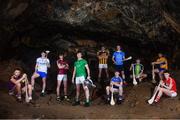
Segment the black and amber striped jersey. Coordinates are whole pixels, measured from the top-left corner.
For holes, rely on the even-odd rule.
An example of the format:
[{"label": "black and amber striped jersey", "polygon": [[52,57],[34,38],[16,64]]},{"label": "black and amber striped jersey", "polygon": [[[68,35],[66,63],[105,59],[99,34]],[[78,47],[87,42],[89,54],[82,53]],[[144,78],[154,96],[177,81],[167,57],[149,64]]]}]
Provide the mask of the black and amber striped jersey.
[{"label": "black and amber striped jersey", "polygon": [[107,50],[105,51],[98,51],[97,55],[99,60],[99,64],[107,64],[108,57],[109,55],[109,51]]}]

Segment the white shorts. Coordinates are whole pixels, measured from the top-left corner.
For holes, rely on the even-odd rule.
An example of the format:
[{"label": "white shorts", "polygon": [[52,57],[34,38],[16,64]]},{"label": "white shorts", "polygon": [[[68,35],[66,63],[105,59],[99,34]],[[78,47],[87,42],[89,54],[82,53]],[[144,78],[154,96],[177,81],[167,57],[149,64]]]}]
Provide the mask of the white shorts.
[{"label": "white shorts", "polygon": [[104,68],[105,69],[109,68],[108,67],[108,65],[106,64],[99,64],[99,68],[102,69]]},{"label": "white shorts", "polygon": [[62,80],[65,81],[67,80],[67,75],[65,74],[58,74],[57,76],[57,80],[62,81]]},{"label": "white shorts", "polygon": [[177,96],[177,92],[171,91],[171,97],[176,97]]},{"label": "white shorts", "polygon": [[85,77],[83,76],[79,76],[81,77],[76,77],[75,80],[76,82],[74,83],[79,84],[83,84],[85,80]]}]

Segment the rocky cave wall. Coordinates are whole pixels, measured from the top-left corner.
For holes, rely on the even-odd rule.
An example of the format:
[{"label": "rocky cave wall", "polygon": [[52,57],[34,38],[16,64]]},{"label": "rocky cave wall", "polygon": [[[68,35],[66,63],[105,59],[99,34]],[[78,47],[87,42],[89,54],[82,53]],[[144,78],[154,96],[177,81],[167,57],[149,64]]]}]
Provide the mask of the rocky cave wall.
[{"label": "rocky cave wall", "polygon": [[[30,58],[29,56],[35,56],[38,51],[44,49],[50,49],[56,54],[59,50],[74,51],[70,47],[74,47],[85,46],[84,50],[91,47],[89,55],[95,55],[96,48],[103,43],[110,48],[113,48],[118,43],[123,44],[123,47],[129,52],[134,52],[134,55],[141,54],[148,57],[154,51],[155,53],[160,50],[167,54],[170,58],[174,58],[170,61],[177,64],[180,57],[179,46],[180,48],[180,7],[179,9],[180,1],[178,0],[5,0],[0,0],[0,57],[2,60],[14,57],[21,59]],[[146,52],[142,49],[148,50]]]}]

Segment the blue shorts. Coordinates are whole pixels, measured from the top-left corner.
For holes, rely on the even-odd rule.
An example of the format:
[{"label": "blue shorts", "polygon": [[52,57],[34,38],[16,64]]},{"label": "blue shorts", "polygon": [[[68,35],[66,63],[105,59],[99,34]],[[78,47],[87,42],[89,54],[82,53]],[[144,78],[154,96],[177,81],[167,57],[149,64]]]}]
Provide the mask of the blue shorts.
[{"label": "blue shorts", "polygon": [[36,73],[40,75],[41,78],[47,78],[47,73],[38,71]]},{"label": "blue shorts", "polygon": [[166,70],[165,68],[158,68],[159,72],[162,72]]}]

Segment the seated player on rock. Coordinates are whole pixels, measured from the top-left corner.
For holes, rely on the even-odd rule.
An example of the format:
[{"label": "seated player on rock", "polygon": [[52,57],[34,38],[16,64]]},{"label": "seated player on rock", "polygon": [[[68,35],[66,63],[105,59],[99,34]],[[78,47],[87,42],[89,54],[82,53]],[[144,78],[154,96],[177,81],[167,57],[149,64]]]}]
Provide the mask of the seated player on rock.
[{"label": "seated player on rock", "polygon": [[110,84],[111,85],[106,87],[107,100],[108,104],[110,101],[110,92],[113,93],[111,92],[116,93],[114,92],[118,93],[118,95],[117,99],[118,103],[122,103],[121,102],[123,99],[123,80],[120,76],[120,75],[119,71],[116,71],[115,74],[115,76],[111,79]]},{"label": "seated player on rock", "polygon": [[28,90],[27,93],[29,97],[29,101],[32,100],[32,87],[29,83],[27,77],[28,76],[24,73],[22,71],[20,68],[16,68],[12,76],[11,77],[10,82],[11,88],[9,92],[10,95],[16,94],[17,99],[20,103],[22,100],[22,93],[25,93],[26,89],[26,86]]},{"label": "seated player on rock", "polygon": [[[163,72],[166,70],[168,70],[168,64],[167,60],[162,53],[159,53],[158,56],[159,58],[154,62],[152,62],[152,65],[155,66],[156,64],[157,68],[156,68],[151,72],[154,73],[152,72],[159,74],[159,77],[161,81],[163,78]],[[156,83],[155,77],[152,81],[152,83]]]},{"label": "seated player on rock", "polygon": [[158,91],[155,101],[157,103],[160,99],[163,94],[164,94],[171,97],[176,97],[177,95],[176,83],[174,79],[172,77],[171,78],[169,73],[166,69],[166,71],[164,71],[164,80],[161,80],[160,82],[160,86],[158,89],[156,86],[156,88]]},{"label": "seated player on rock", "polygon": [[[137,81],[136,80],[138,79],[140,83],[145,78],[147,77],[147,74],[144,73],[144,66],[141,64],[141,60],[140,59],[136,59],[136,63],[132,64],[130,68],[130,71],[133,71],[133,74],[130,77],[132,78],[135,79],[135,81],[133,81],[133,84],[137,84]],[[134,82],[136,82],[136,83],[134,83]]]}]

